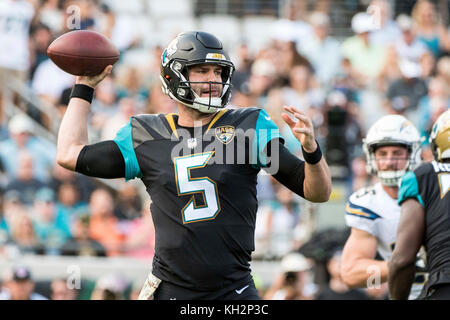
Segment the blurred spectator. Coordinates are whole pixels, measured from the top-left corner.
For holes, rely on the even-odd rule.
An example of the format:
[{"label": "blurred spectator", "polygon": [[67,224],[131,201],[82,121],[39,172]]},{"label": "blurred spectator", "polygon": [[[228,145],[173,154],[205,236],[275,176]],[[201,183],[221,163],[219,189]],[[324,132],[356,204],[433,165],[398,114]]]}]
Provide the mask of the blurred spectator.
[{"label": "blurred spectator", "polygon": [[419,40],[423,42],[428,48],[428,50],[432,52],[436,59],[440,57],[443,52],[450,51],[450,41],[449,32],[441,22],[433,2],[426,0],[418,0],[415,4],[412,11],[412,15],[415,25],[415,32]]},{"label": "blurred spectator", "polygon": [[323,289],[316,295],[315,300],[369,300],[369,297],[365,294],[363,289],[350,289],[342,280],[340,274],[340,268],[342,251],[338,250],[332,256],[327,263],[327,270],[329,274],[330,278],[328,286]]},{"label": "blurred spectator", "polygon": [[89,205],[90,205],[91,214],[90,219],[90,236],[95,240],[101,243],[106,249],[108,256],[116,256],[122,254],[122,246],[125,239],[125,235],[117,218],[114,214],[114,203],[111,194],[105,189],[97,189],[92,193]]},{"label": "blurred spectator", "polygon": [[176,105],[174,101],[162,92],[161,85],[159,82],[154,82],[151,86],[150,91],[150,95],[148,101],[147,107],[146,108],[146,112],[152,114],[165,113],[163,114],[173,113],[177,111]]},{"label": "blurred spectator", "polygon": [[18,163],[17,173],[17,177],[13,179],[6,185],[5,189],[6,191],[15,190],[19,192],[21,197],[22,202],[27,205],[32,205],[36,192],[41,188],[45,186],[45,184],[39,180],[34,177],[33,172],[34,160],[30,153],[23,151],[19,153],[17,161]]},{"label": "blurred spectator", "polygon": [[64,15],[62,11],[62,5],[63,1],[59,0],[43,0],[40,5],[38,13],[38,20],[43,24],[49,27],[53,34],[59,34],[62,32],[65,20],[63,20]]},{"label": "blurred spectator", "polygon": [[33,209],[34,225],[35,231],[39,239],[39,242],[44,246],[45,254],[50,255],[59,255],[61,247],[71,235],[70,231],[70,227],[66,220],[60,219],[57,218],[55,204],[55,195],[52,189],[46,188],[41,188],[36,194]]},{"label": "blurred spectator", "polygon": [[[35,14],[35,8],[34,1],[24,0],[2,0],[0,3],[0,21],[2,21],[0,28],[0,89],[8,81],[12,78],[17,78],[25,82],[28,76],[27,72],[30,64],[29,49],[29,28]],[[2,90],[0,90],[0,124],[4,121],[3,107]]]},{"label": "blurred spectator", "polygon": [[47,53],[47,49],[53,40],[53,35],[49,27],[44,24],[40,23],[32,27],[30,34],[31,38],[30,44],[31,50],[31,65],[29,78],[33,78],[35,71],[40,64],[44,61],[48,59]]},{"label": "blurred spectator", "polygon": [[429,143],[428,139],[432,126],[439,116],[441,114],[450,108],[450,98],[449,85],[445,83],[442,78],[432,78],[429,83],[428,90],[428,94],[420,100],[416,118],[414,119],[418,129],[424,139],[423,145],[428,145]]},{"label": "blurred spectator", "polygon": [[60,251],[62,256],[99,256],[103,257],[107,255],[104,247],[97,241],[90,237],[90,219],[88,214],[83,214],[75,217],[71,225],[72,237],[67,240],[62,246]]},{"label": "blurred spectator", "polygon": [[257,106],[260,107],[265,105],[268,92],[275,80],[276,76],[276,69],[271,60],[264,58],[258,58],[252,63],[251,72],[247,82],[241,86],[241,91],[233,94],[231,104],[243,107]]},{"label": "blurred spectator", "polygon": [[265,205],[262,205],[258,212],[258,220],[259,229],[258,233],[264,247],[266,256],[274,258],[280,258],[293,249],[294,241],[294,229],[298,223],[300,218],[300,210],[298,202],[295,201],[294,194],[287,188],[276,182],[275,187],[276,201],[267,202]]},{"label": "blurred spectator", "polygon": [[56,218],[57,223],[61,225],[66,225],[70,226],[73,222],[76,216],[89,210],[87,203],[79,200],[79,191],[77,187],[74,183],[70,182],[63,182],[58,189],[58,196],[56,204],[57,217]]},{"label": "blurred spectator", "polygon": [[149,95],[149,89],[143,85],[143,77],[140,70],[136,67],[132,66],[125,66],[120,70],[122,71],[117,73],[116,81],[117,85],[117,99],[119,100],[122,98],[129,98],[134,100],[136,105],[136,109],[140,111],[137,113],[143,113],[143,107]]},{"label": "blurred spectator", "polygon": [[251,66],[254,60],[254,59],[250,51],[248,46],[244,41],[237,46],[237,55],[235,59],[234,58],[236,70],[234,72],[232,80],[233,92],[237,92],[246,91],[245,87],[243,88],[244,84],[247,82],[251,72]]},{"label": "blurred spectator", "polygon": [[440,78],[448,85],[446,86],[450,86],[450,56],[443,56],[437,61],[436,66],[436,77]]},{"label": "blurred spectator", "polygon": [[27,151],[32,155],[33,161],[33,177],[47,183],[50,178],[50,172],[55,162],[56,154],[56,146],[39,137],[34,135],[34,125],[28,116],[21,114],[17,114],[10,119],[8,126],[10,138],[0,142],[0,159],[5,169],[8,179],[12,179],[17,177],[19,154],[23,151]]},{"label": "blurred spectator", "polygon": [[420,62],[419,60],[421,71],[421,78],[428,82],[430,78],[434,75],[436,67],[435,59],[433,54],[429,51],[426,51],[420,58]]},{"label": "blurred spectator", "polygon": [[364,86],[368,84],[378,76],[385,62],[386,47],[370,42],[370,33],[375,30],[375,27],[373,19],[370,15],[364,12],[361,12],[354,15],[351,21],[352,29],[355,35],[344,40],[341,46],[341,50],[343,57],[348,58],[350,62],[352,71],[358,80],[358,82]]},{"label": "blurred spectator", "polygon": [[50,287],[51,291],[50,299],[53,300],[77,300],[77,298],[79,294],[79,290],[75,289],[70,289],[68,285],[67,280],[63,278],[59,278],[51,281]]},{"label": "blurred spectator", "polygon": [[91,300],[124,300],[126,291],[130,285],[128,281],[123,275],[116,273],[110,273],[112,274],[107,274],[99,278],[96,282],[96,284],[91,296]]},{"label": "blurred spectator", "polygon": [[23,266],[16,266],[11,269],[6,271],[3,280],[3,286],[6,290],[0,293],[0,300],[48,300],[47,298],[35,292],[34,291],[35,283],[33,279],[30,271],[27,267]]},{"label": "blurred spectator", "polygon": [[120,186],[116,200],[115,215],[121,220],[132,220],[141,217],[141,212],[143,209],[141,196],[139,194],[139,187],[141,186],[135,183],[129,182],[128,183],[124,183]]},{"label": "blurred spectator", "polygon": [[[289,86],[284,86],[281,90],[282,98],[284,102],[284,105],[291,105],[306,113],[310,117],[313,122],[314,126],[318,126],[322,124],[323,120],[321,109],[322,109],[325,97],[324,92],[321,88],[315,85],[315,80],[314,75],[308,67],[308,66],[301,64],[294,64],[289,73]],[[285,129],[281,129],[283,134],[288,125],[282,124]]]},{"label": "blurred spectator", "polygon": [[359,111],[346,95],[344,90],[334,90],[329,93],[324,113],[325,117],[325,122],[324,129],[326,129],[325,138],[325,147],[326,151],[325,155],[331,171],[332,177],[335,179],[348,180],[350,176],[350,167],[351,160],[356,152],[358,147],[362,141],[362,130],[358,121]]},{"label": "blurred spectator", "polygon": [[402,76],[389,85],[387,91],[386,96],[388,100],[388,105],[391,109],[390,113],[395,113],[402,114],[409,118],[413,119],[420,99],[427,94],[427,85],[425,81],[420,78],[421,72],[419,64],[408,60],[399,60],[399,66]]},{"label": "blurred spectator", "polygon": [[392,15],[391,1],[387,0],[372,0],[369,5],[367,11],[374,19],[374,29],[370,36],[370,41],[375,44],[385,47],[392,45],[396,43],[400,36],[400,30],[396,22],[397,21],[392,20],[393,13]]},{"label": "blurred spectator", "polygon": [[53,168],[52,174],[52,178],[50,182],[50,185],[55,192],[59,193],[60,186],[65,183],[70,183],[76,186],[77,188],[79,198],[76,200],[86,203],[89,201],[91,193],[94,191],[95,187],[94,183],[92,182],[91,178],[66,169],[61,166],[55,162]]},{"label": "blurred spectator", "polygon": [[35,254],[43,254],[43,248],[39,241],[34,228],[33,222],[29,214],[24,210],[15,212],[11,218],[10,225],[10,233],[11,237],[7,244],[9,246],[14,249],[11,250],[17,249],[17,254],[26,254],[30,253]]},{"label": "blurred spectator", "polygon": [[341,62],[340,49],[340,45],[337,40],[330,36],[330,20],[328,16],[320,12],[313,12],[310,17],[310,22],[313,27],[313,33],[308,41],[301,41],[296,44],[300,52],[305,55],[307,59],[311,62],[317,77],[323,85],[330,84],[331,80],[336,76],[339,71]]},{"label": "blurred spectator", "polygon": [[101,140],[113,140],[115,137],[119,129],[130,121],[131,116],[138,114],[137,110],[136,101],[134,98],[126,97],[122,97],[118,102],[118,112],[114,115],[106,120],[101,131]]},{"label": "blurred spectator", "polygon": [[102,81],[96,88],[91,106],[92,115],[90,119],[90,123],[92,127],[93,132],[88,132],[93,140],[99,140],[101,131],[107,119],[115,115],[118,110],[116,102],[116,86],[113,78],[109,76]]},{"label": "blurred spectator", "polygon": [[144,259],[151,259],[154,255],[155,230],[154,229],[153,221],[150,210],[150,204],[144,206],[141,216],[134,219],[129,223],[126,241],[124,243],[124,250],[126,256],[134,257]]},{"label": "blurred spectator", "polygon": [[281,273],[277,274],[271,286],[264,295],[264,300],[311,300],[314,289],[313,287],[311,291],[310,284],[311,286],[309,271],[311,267],[310,263],[304,256],[299,253],[289,253],[281,259]]},{"label": "blurred spectator", "polygon": [[72,87],[75,81],[75,76],[67,73],[55,65],[53,61],[48,59],[38,64],[31,81],[31,87],[34,92],[42,101],[56,107],[60,97],[64,89]]},{"label": "blurred spectator", "polygon": [[401,36],[395,44],[395,48],[398,55],[399,60],[407,59],[408,60],[415,63],[419,63],[422,56],[428,49],[424,43],[417,39],[413,29],[414,26],[413,21],[408,15],[402,14],[397,17],[397,23],[401,30]]}]

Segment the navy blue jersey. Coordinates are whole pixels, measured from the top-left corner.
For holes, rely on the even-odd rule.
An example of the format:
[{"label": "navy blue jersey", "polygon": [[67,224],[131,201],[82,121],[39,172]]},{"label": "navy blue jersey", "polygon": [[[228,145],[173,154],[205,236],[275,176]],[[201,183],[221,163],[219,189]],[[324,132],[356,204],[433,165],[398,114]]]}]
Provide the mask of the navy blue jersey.
[{"label": "navy blue jersey", "polygon": [[141,178],[151,198],[151,210],[156,232],[156,243],[153,272],[159,278],[183,287],[201,290],[213,290],[237,281],[249,280],[251,253],[254,249],[254,234],[257,205],[256,189],[257,175],[261,167],[267,166],[271,160],[265,157],[264,148],[270,140],[281,137],[277,127],[264,110],[255,108],[223,109],[216,114],[210,123],[196,129],[179,127],[176,114],[142,115],[132,117],[129,123],[120,130],[114,140],[119,147],[125,160],[125,179]]}]

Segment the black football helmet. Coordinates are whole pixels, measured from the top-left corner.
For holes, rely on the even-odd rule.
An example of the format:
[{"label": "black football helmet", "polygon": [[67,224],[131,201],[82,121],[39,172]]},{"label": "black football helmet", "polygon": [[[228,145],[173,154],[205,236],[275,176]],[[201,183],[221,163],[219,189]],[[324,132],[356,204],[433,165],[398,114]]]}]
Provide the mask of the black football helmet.
[{"label": "black football helmet", "polygon": [[[168,46],[163,52],[161,58],[161,78],[163,92],[167,94],[173,99],[187,106],[198,110],[205,113],[212,113],[226,106],[230,100],[232,87],[231,82],[232,75],[235,68],[221,42],[214,35],[204,32],[193,31],[189,32],[180,33]],[[191,87],[191,83],[188,76],[188,68],[200,64],[213,64],[222,66],[222,82],[216,82],[222,84],[222,92],[220,98],[216,97],[201,97],[197,95]],[[211,86],[215,82],[205,82]]]}]

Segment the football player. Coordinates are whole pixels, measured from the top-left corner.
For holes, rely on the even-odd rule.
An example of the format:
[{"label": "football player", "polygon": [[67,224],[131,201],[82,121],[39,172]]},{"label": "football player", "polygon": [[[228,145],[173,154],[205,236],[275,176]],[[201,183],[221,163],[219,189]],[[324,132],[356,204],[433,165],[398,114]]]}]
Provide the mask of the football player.
[{"label": "football player", "polygon": [[[366,137],[363,141],[363,149],[366,155],[367,164],[366,168],[368,173],[377,176],[378,182],[373,186],[362,188],[351,195],[346,205],[346,223],[351,229],[351,233],[345,244],[342,257],[341,274],[344,282],[350,287],[355,287],[367,288],[380,285],[387,281],[388,271],[388,261],[391,257],[395,242],[396,231],[400,216],[400,207],[397,203],[399,180],[405,172],[414,168],[421,162],[420,147],[421,143],[420,134],[411,122],[401,115],[388,115],[381,118],[370,127]],[[417,286],[420,288],[425,276],[417,273]],[[415,289],[412,298],[416,296],[420,290]],[[382,260],[377,257],[377,253],[381,256]]]},{"label": "football player", "polygon": [[401,217],[398,228],[396,245],[389,266],[389,291],[392,299],[406,299],[414,277],[415,256],[423,244],[426,249],[429,278],[419,298],[446,300],[450,299],[450,275],[448,271],[450,267],[450,196],[449,192],[450,188],[450,110],[447,110],[437,119],[432,128],[430,136],[430,142],[435,160],[430,163],[424,163],[412,172],[409,172],[402,178],[398,201],[401,206]]},{"label": "football player", "polygon": [[219,40],[211,34],[203,32],[186,32],[178,35],[164,51],[161,57],[161,78],[163,91],[177,102],[178,114],[146,114],[132,117],[129,123],[119,130],[115,139],[89,145],[86,126],[92,94],[95,87],[112,69],[109,65],[101,75],[93,77],[77,77],[70,102],[60,127],[58,139],[58,162],[65,167],[87,175],[108,178],[141,178],[152,200],[151,208],[156,234],[152,271],[140,295],[141,300],[151,296],[155,299],[258,299],[249,264],[254,246],[255,217],[257,209],[256,187],[257,175],[261,168],[269,172],[279,181],[305,199],[315,202],[327,201],[331,192],[331,181],[329,169],[315,139],[311,120],[293,107],[287,107],[283,118],[303,147],[304,162],[292,154],[283,146],[283,140],[275,124],[263,109],[253,108],[226,109],[231,93],[231,82],[234,66]]}]

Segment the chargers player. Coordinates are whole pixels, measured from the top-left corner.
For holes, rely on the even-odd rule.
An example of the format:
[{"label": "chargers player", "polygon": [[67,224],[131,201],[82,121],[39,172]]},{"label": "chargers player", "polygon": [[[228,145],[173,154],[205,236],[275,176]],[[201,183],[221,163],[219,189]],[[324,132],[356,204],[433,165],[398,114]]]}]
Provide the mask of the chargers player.
[{"label": "chargers player", "polygon": [[430,163],[424,163],[412,172],[408,172],[402,179],[398,202],[401,206],[401,216],[397,233],[397,243],[389,265],[389,290],[392,299],[406,299],[414,278],[415,256],[423,244],[427,255],[429,278],[419,298],[445,300],[450,300],[450,277],[449,273],[450,267],[450,196],[449,192],[450,186],[450,109],[439,116],[432,128],[430,136],[430,142],[435,160]]},{"label": "chargers player", "polygon": [[[345,283],[350,287],[367,287],[380,284],[387,281],[388,271],[388,262],[393,252],[397,227],[400,217],[400,207],[397,203],[399,180],[405,172],[413,169],[421,162],[420,153],[421,138],[418,131],[411,122],[401,115],[388,115],[381,118],[371,126],[363,143],[363,148],[366,155],[368,173],[378,177],[379,182],[372,186],[360,189],[351,195],[346,205],[346,223],[351,229],[351,233],[344,246],[342,258],[341,275]],[[423,283],[424,277],[417,276],[417,281]],[[377,252],[384,260],[376,260]],[[416,289],[412,297],[419,295]]]}]

